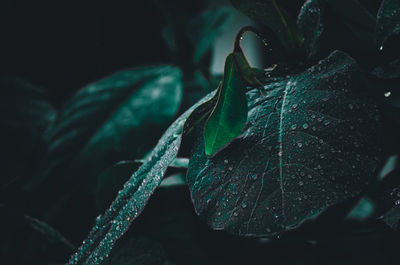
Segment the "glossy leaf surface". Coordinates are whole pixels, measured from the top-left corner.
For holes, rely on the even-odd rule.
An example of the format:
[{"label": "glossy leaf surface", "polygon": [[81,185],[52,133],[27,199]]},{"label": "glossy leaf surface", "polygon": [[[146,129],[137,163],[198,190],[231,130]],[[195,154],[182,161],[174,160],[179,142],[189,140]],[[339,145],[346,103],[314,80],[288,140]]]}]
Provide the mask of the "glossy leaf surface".
[{"label": "glossy leaf surface", "polygon": [[226,57],[223,81],[218,89],[218,97],[217,102],[212,112],[205,125],[204,132],[205,152],[208,157],[214,154],[233,139],[241,134],[244,124],[247,119],[247,101],[245,93],[246,84],[239,71],[234,52]]},{"label": "glossy leaf surface", "polygon": [[180,116],[167,130],[149,156],[147,160],[131,177],[125,184],[122,190],[118,193],[117,197],[106,212],[101,216],[96,219],[96,223],[90,232],[88,237],[76,253],[70,259],[69,264],[101,264],[108,255],[117,239],[125,233],[134,219],[141,213],[148,200],[156,188],[160,185],[163,176],[167,168],[173,161],[176,157],[180,147],[184,125],[189,116],[201,105],[214,97],[215,92],[212,92]]},{"label": "glossy leaf surface", "polygon": [[353,59],[341,52],[336,51],[327,58],[298,76],[294,76],[266,84],[265,88],[270,92],[264,98],[254,91],[248,93],[249,105],[248,120],[243,135],[209,160],[204,154],[204,143],[200,136],[191,159],[187,178],[196,212],[214,229],[247,236],[274,235],[299,226],[302,222],[315,216],[331,206],[358,195],[371,178],[379,160],[378,134],[379,135],[378,111],[367,91],[367,84],[359,68]]}]

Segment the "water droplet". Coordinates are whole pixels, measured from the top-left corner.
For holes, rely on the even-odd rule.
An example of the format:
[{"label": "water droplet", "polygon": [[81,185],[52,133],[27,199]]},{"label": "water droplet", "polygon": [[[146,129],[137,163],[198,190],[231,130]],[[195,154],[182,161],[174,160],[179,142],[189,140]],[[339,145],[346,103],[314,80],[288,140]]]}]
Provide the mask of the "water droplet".
[{"label": "water droplet", "polygon": [[325,127],[326,126],[330,124],[330,121],[329,120],[325,120],[324,123]]},{"label": "water droplet", "polygon": [[384,95],[386,97],[390,97],[391,96],[391,92],[389,91],[387,92],[385,92]]},{"label": "water droplet", "polygon": [[400,200],[396,200],[395,203],[395,205],[400,205]]},{"label": "water droplet", "polygon": [[383,50],[383,46],[380,46],[379,49],[381,52]]},{"label": "water droplet", "polygon": [[238,216],[240,214],[238,212],[234,212],[233,214],[234,216]]},{"label": "water droplet", "polygon": [[297,144],[300,149],[303,145],[301,142],[298,142]]},{"label": "water droplet", "polygon": [[299,183],[299,186],[303,186],[304,184],[304,182],[303,181],[299,181],[298,185]]},{"label": "water droplet", "polygon": [[282,152],[280,150],[278,153],[279,158],[280,157],[282,156]]},{"label": "water droplet", "polygon": [[305,123],[301,126],[305,129],[306,129],[310,126],[306,123]]},{"label": "water droplet", "polygon": [[293,124],[291,127],[292,130],[296,130],[297,126],[297,124]]},{"label": "water droplet", "polygon": [[254,174],[250,177],[254,180],[258,179],[257,178],[257,174]]},{"label": "water droplet", "polygon": [[294,109],[296,109],[298,106],[298,104],[296,103],[291,107]]},{"label": "water droplet", "polygon": [[242,202],[241,205],[242,208],[246,208],[247,206],[248,205],[244,202]]},{"label": "water droplet", "polygon": [[233,167],[229,167],[228,170],[231,171],[233,170]]},{"label": "water droplet", "polygon": [[225,164],[228,164],[229,161],[226,159],[224,161]]}]

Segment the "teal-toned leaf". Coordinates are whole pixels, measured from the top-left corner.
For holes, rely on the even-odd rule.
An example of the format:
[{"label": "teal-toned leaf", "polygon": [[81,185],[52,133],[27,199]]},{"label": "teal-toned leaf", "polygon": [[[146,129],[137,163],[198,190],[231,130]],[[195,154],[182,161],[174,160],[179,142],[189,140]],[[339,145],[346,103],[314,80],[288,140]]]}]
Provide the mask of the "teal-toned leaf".
[{"label": "teal-toned leaf", "polygon": [[304,44],[308,57],[314,56],[317,50],[318,46],[318,42],[321,35],[324,30],[324,25],[323,21],[325,5],[326,5],[326,0],[309,0],[304,3],[298,16],[297,24],[299,29],[300,34],[303,36]]},{"label": "teal-toned leaf", "polygon": [[246,84],[239,71],[235,56],[235,53],[231,53],[226,59],[225,63],[224,76],[221,84],[218,90],[218,97],[217,102],[212,112],[205,125],[204,132],[205,152],[207,156],[213,155],[232,140],[241,134],[244,125],[247,120],[247,100],[245,94]]},{"label": "teal-toned leaf", "polygon": [[85,87],[79,91],[75,95],[61,110],[56,121],[46,136],[50,144],[49,149],[41,165],[41,169],[33,180],[28,186],[29,189],[37,188],[46,178],[50,177],[63,189],[79,183],[86,183],[91,189],[95,189],[97,178],[106,168],[123,159],[140,157],[152,147],[177,112],[182,98],[182,89],[181,72],[176,68],[169,66],[155,66],[136,68],[120,72]]},{"label": "teal-toned leaf", "polygon": [[376,207],[373,201],[371,200],[367,197],[362,197],[348,215],[346,218],[348,220],[356,220],[361,221],[368,220],[374,213]]},{"label": "teal-toned leaf", "polygon": [[394,34],[399,34],[400,30],[400,0],[383,0],[377,15],[376,34],[376,43],[377,47],[382,47],[387,38]]},{"label": "teal-toned leaf", "polygon": [[[96,194],[96,202],[97,206],[101,211],[105,211],[112,202],[117,195],[119,190],[123,189],[123,185],[140,166],[146,162],[145,160],[137,160],[133,161],[121,161],[116,164],[112,167],[106,170],[100,175],[97,187]],[[189,162],[187,158],[175,158],[169,166],[169,167],[180,168],[187,168]]]},{"label": "teal-toned leaf", "polygon": [[160,185],[163,176],[167,168],[177,156],[182,138],[184,124],[188,118],[197,108],[210,100],[216,95],[214,91],[193,106],[178,118],[167,130],[161,138],[156,146],[148,157],[146,162],[137,170],[125,184],[122,190],[118,193],[117,197],[106,212],[101,216],[96,219],[96,223],[90,232],[88,237],[83,244],[71,258],[68,264],[100,264],[108,255],[117,239],[126,232],[132,222],[142,211],[148,200],[156,188]]},{"label": "teal-toned leaf", "polygon": [[194,61],[196,64],[200,62],[203,57],[207,52],[211,50],[215,41],[223,31],[225,26],[228,22],[232,15],[229,9],[225,8],[214,8],[206,11],[202,13],[189,22],[187,30],[189,38],[191,39],[194,45]]},{"label": "teal-toned leaf", "polygon": [[214,229],[218,230],[222,229],[234,234],[249,236],[253,235],[260,236],[277,234],[297,227],[305,221],[323,212],[329,207],[358,195],[371,179],[379,162],[379,114],[377,108],[366,89],[367,83],[361,71],[354,60],[342,52],[335,51],[330,56],[299,75],[276,80],[265,85],[269,95],[262,97],[254,90],[248,93],[249,110],[248,119],[243,134],[223,150],[210,159],[205,155],[203,137],[199,136],[189,167],[187,178],[196,212]]},{"label": "teal-toned leaf", "polygon": [[283,45],[288,51],[292,51],[298,48],[302,45],[302,39],[298,33],[296,24],[295,20],[288,16],[286,12],[279,6],[275,0],[231,0],[232,5],[237,9],[246,15],[250,18],[266,26],[272,30],[276,35]]},{"label": "teal-toned leaf", "polygon": [[0,170],[2,173],[0,179],[1,198],[11,191],[10,185],[17,184],[17,180],[30,176],[43,154],[46,144],[43,139],[43,133],[54,120],[56,116],[56,111],[49,102],[44,92],[39,88],[23,80],[16,78],[2,78],[0,81],[0,86],[2,93],[0,100],[0,128],[2,136],[0,140],[1,151],[0,154]]},{"label": "teal-toned leaf", "polygon": [[25,216],[26,220],[27,220],[34,230],[35,230],[47,238],[47,240],[51,243],[59,243],[69,248],[70,249],[75,249],[75,247],[73,244],[57,231],[49,225],[44,222],[30,216],[26,215]]},{"label": "teal-toned leaf", "polygon": [[100,176],[97,187],[96,196],[96,203],[98,208],[102,211],[106,210],[116,196],[118,192],[123,186],[123,185],[139,167],[141,164],[140,162],[130,161],[121,161],[112,167],[103,172]]}]

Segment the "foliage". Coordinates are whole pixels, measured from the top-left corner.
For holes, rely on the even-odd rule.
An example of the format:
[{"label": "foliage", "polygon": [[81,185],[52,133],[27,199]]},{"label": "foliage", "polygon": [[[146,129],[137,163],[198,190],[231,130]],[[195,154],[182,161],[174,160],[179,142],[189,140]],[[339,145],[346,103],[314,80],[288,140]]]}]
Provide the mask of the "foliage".
[{"label": "foliage", "polygon": [[[313,256],[316,249],[325,254],[327,246],[342,254],[344,247],[359,248],[358,261],[370,264],[398,264],[384,252],[374,255],[368,250],[376,241],[386,245],[389,252],[400,240],[400,173],[398,159],[400,152],[400,91],[399,45],[400,1],[334,0],[287,1],[283,0],[231,0],[232,6],[255,21],[259,29],[251,26],[243,27],[234,41],[233,51],[226,58],[223,77],[215,76],[209,70],[213,44],[232,14],[230,7],[214,7],[192,14],[185,12],[182,3],[157,0],[155,5],[161,9],[167,23],[162,33],[171,58],[166,64],[134,66],[83,87],[57,111],[41,89],[17,78],[3,78],[0,84],[6,93],[1,99],[0,125],[3,133],[1,158],[0,207],[4,215],[0,228],[3,236],[0,242],[2,260],[18,264],[35,263],[48,264],[64,262],[69,258],[69,264],[241,264],[249,262],[248,257],[277,259],[285,264],[321,264],[324,257]],[[251,67],[240,45],[245,33],[251,31],[267,46],[259,57],[267,57],[268,64],[264,70]],[[305,254],[302,261],[295,258],[302,250]],[[352,262],[344,257],[340,264]]]}]

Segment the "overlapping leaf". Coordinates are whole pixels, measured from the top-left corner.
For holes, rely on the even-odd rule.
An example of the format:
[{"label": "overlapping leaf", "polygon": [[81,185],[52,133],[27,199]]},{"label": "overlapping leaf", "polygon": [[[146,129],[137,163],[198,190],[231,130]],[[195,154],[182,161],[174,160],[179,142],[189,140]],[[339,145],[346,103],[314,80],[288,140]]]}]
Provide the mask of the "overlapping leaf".
[{"label": "overlapping leaf", "polygon": [[[0,178],[0,185],[7,190],[9,188],[9,184],[13,183],[16,179],[29,176],[43,152],[44,147],[43,134],[46,129],[55,119],[56,112],[41,89],[23,80],[15,78],[5,78],[0,80],[0,86],[5,96],[0,97],[0,127],[2,134],[1,142],[2,150],[0,157],[0,167],[2,174]],[[1,194],[4,195],[4,190]]]},{"label": "overlapping leaf", "polygon": [[393,34],[398,34],[400,31],[400,0],[383,0],[377,16],[376,35],[376,43],[378,47],[381,47],[389,36]]},{"label": "overlapping leaf", "polygon": [[247,100],[245,95],[246,83],[240,73],[237,62],[236,53],[230,53],[225,62],[224,78],[218,90],[218,97],[217,102],[212,112],[205,125],[204,131],[205,151],[206,155],[210,156],[214,154],[237,136],[241,134],[244,124],[247,120]]},{"label": "overlapping leaf", "polygon": [[89,85],[78,92],[65,106],[60,112],[56,122],[47,135],[50,146],[47,154],[42,162],[41,169],[27,188],[35,188],[45,179],[50,176],[59,178],[62,174],[66,173],[65,182],[57,178],[57,183],[67,186],[78,181],[85,182],[95,188],[97,176],[106,168],[122,159],[140,157],[154,145],[162,132],[177,112],[182,96],[181,72],[177,69],[169,66],[157,66],[137,68],[120,72],[95,83]]},{"label": "overlapping leaf", "polygon": [[238,235],[272,235],[297,227],[306,220],[320,213],[329,207],[357,195],[369,181],[379,161],[379,147],[378,142],[379,126],[377,109],[367,92],[367,85],[360,70],[354,60],[342,52],[335,51],[326,59],[299,75],[264,85],[270,92],[268,96],[262,97],[254,91],[248,95],[250,104],[247,125],[242,135],[223,150],[210,159],[205,156],[203,139],[199,137],[193,156],[190,161],[187,179],[191,190],[192,199],[197,213],[213,228],[219,230],[223,229]]},{"label": "overlapping leaf", "polygon": [[70,259],[69,264],[101,264],[108,255],[117,239],[126,232],[133,220],[140,214],[154,190],[158,187],[167,168],[173,161],[176,157],[180,146],[185,123],[194,110],[214,97],[215,93],[214,91],[194,105],[177,119],[167,130],[149,156],[147,160],[137,171],[132,174],[131,178],[127,181],[115,200],[104,214],[96,219],[96,223],[89,235],[77,252]]},{"label": "overlapping leaf", "polygon": [[299,30],[303,37],[304,41],[304,45],[306,50],[309,57],[313,56],[317,50],[319,38],[324,30],[323,19],[323,13],[326,2],[325,0],[309,0],[304,3],[298,16],[298,20],[297,22]]}]

